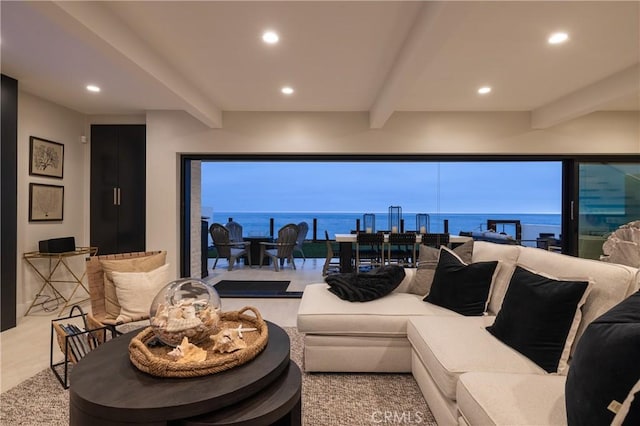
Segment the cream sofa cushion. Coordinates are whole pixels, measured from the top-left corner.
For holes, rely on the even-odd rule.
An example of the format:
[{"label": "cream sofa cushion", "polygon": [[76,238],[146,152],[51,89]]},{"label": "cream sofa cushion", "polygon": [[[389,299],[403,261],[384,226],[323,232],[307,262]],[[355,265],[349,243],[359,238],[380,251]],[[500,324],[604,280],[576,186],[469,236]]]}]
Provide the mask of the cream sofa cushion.
[{"label": "cream sofa cushion", "polygon": [[406,336],[406,328],[408,319],[413,316],[431,316],[436,315],[459,316],[452,311],[422,301],[421,296],[407,293],[392,293],[382,298],[364,303],[344,301],[327,290],[329,285],[323,284],[311,284],[306,286],[299,308],[297,318],[297,327],[300,332],[312,334],[341,335],[400,336]]},{"label": "cream sofa cushion", "polygon": [[516,372],[538,374],[547,374],[544,370],[526,357],[501,342],[490,334],[485,328],[492,323],[494,317],[485,316],[481,317],[468,317],[456,316],[445,317],[431,316],[433,317],[411,318],[407,326],[407,336],[415,352],[431,375],[441,392],[448,398],[454,400],[458,378],[462,374],[473,371],[496,372]]},{"label": "cream sofa cushion", "polygon": [[519,246],[491,243],[489,242],[475,241],[472,257],[472,262],[482,262],[496,260],[500,260],[500,266],[496,273],[493,282],[487,310],[490,314],[497,314],[502,304],[505,295],[519,255]]},{"label": "cream sofa cushion", "polygon": [[459,411],[465,422],[470,425],[566,425],[567,421],[564,397],[565,376],[550,375],[472,372],[461,375],[457,385],[456,397]]},{"label": "cream sofa cushion", "polygon": [[409,289],[416,275],[416,268],[405,268],[405,277],[401,283],[393,290],[393,293],[405,293],[409,292]]}]

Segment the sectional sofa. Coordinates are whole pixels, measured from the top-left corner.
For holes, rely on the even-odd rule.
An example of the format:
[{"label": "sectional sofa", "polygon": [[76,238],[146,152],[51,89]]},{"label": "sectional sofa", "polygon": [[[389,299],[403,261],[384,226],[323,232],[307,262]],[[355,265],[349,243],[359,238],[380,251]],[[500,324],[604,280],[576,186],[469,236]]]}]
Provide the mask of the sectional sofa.
[{"label": "sectional sofa", "polygon": [[406,293],[420,271],[406,268],[404,280],[393,293],[369,302],[361,303],[342,300],[328,290],[328,285],[324,283],[307,285],[301,301],[297,321],[298,330],[305,334],[304,369],[308,372],[412,372],[439,425],[534,424],[540,425],[567,424],[564,391],[568,367],[559,365],[558,371],[550,373],[530,359],[492,335],[486,328],[494,322],[501,308],[516,266],[562,279],[583,279],[589,282],[589,290],[573,326],[575,336],[564,349],[568,357],[589,323],[638,289],[640,278],[638,270],[631,267],[572,257],[534,248],[477,241],[473,247],[471,262],[499,261],[494,275],[485,314],[480,316],[464,316],[444,307],[423,301],[424,295]]}]

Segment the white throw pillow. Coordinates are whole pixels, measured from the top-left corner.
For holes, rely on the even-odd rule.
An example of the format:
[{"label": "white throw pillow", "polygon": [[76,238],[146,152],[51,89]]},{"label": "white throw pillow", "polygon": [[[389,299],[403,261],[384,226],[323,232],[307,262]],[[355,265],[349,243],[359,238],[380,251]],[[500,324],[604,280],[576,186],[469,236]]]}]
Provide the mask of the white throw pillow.
[{"label": "white throw pillow", "polygon": [[162,266],[149,272],[118,272],[114,271],[111,273],[121,310],[117,320],[118,323],[130,322],[148,318],[151,305],[155,297],[158,293],[168,282],[169,263]]},{"label": "white throw pillow", "polygon": [[111,259],[101,259],[100,263],[102,267],[104,284],[104,295],[105,301],[106,319],[112,320],[116,320],[120,312],[121,308],[118,301],[114,283],[111,276],[112,272],[148,272],[161,266],[166,263],[166,251],[162,251],[154,255],[134,257],[126,257]]}]

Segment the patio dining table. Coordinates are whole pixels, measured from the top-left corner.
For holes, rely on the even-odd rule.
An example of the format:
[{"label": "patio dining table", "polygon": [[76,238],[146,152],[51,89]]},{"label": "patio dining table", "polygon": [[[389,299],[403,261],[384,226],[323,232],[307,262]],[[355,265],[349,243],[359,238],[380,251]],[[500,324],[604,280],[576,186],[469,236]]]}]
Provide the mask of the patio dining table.
[{"label": "patio dining table", "polygon": [[[352,253],[352,245],[357,241],[357,234],[335,234],[335,240],[340,244],[340,272],[353,272],[352,261],[353,256]],[[451,235],[449,238],[449,244],[453,246],[464,243],[472,239],[472,237]],[[422,234],[416,234],[416,243],[420,243],[422,240]],[[384,234],[384,241],[388,243],[389,234]]]}]

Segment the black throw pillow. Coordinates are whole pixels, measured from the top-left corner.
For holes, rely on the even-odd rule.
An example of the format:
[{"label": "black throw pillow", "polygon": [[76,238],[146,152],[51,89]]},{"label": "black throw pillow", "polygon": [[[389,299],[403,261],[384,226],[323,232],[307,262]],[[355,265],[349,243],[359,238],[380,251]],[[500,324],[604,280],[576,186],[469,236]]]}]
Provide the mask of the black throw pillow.
[{"label": "black throw pillow", "polygon": [[401,283],[405,276],[404,268],[396,265],[387,265],[367,273],[346,273],[329,275],[325,278],[325,282],[330,286],[329,291],[344,300],[355,302],[364,302],[380,298],[390,293]]},{"label": "black throw pillow", "polygon": [[[640,377],[640,292],[636,292],[592,322],[585,330],[575,349],[565,387],[565,396],[568,425],[583,425],[610,424],[616,415],[607,408],[615,401],[621,405]],[[637,399],[640,395],[636,394],[636,398],[625,418],[624,424],[640,424],[640,409]]]},{"label": "black throw pillow", "polygon": [[485,311],[494,272],[499,261],[481,262],[466,264],[452,252],[449,249],[442,247],[430,292],[423,300],[449,309],[466,316],[481,316]]},{"label": "black throw pillow", "polygon": [[[501,307],[492,326],[487,327],[488,331],[501,341],[524,355],[550,373],[558,371],[563,352],[565,356],[562,368],[568,359],[569,352],[565,347],[577,313],[584,295],[589,285],[588,281],[562,281],[543,276],[516,266]],[[578,330],[576,326],[573,335]]]},{"label": "black throw pillow", "polygon": [[614,418],[612,422],[612,426],[627,426],[640,425],[640,380],[639,380],[632,389]]}]

